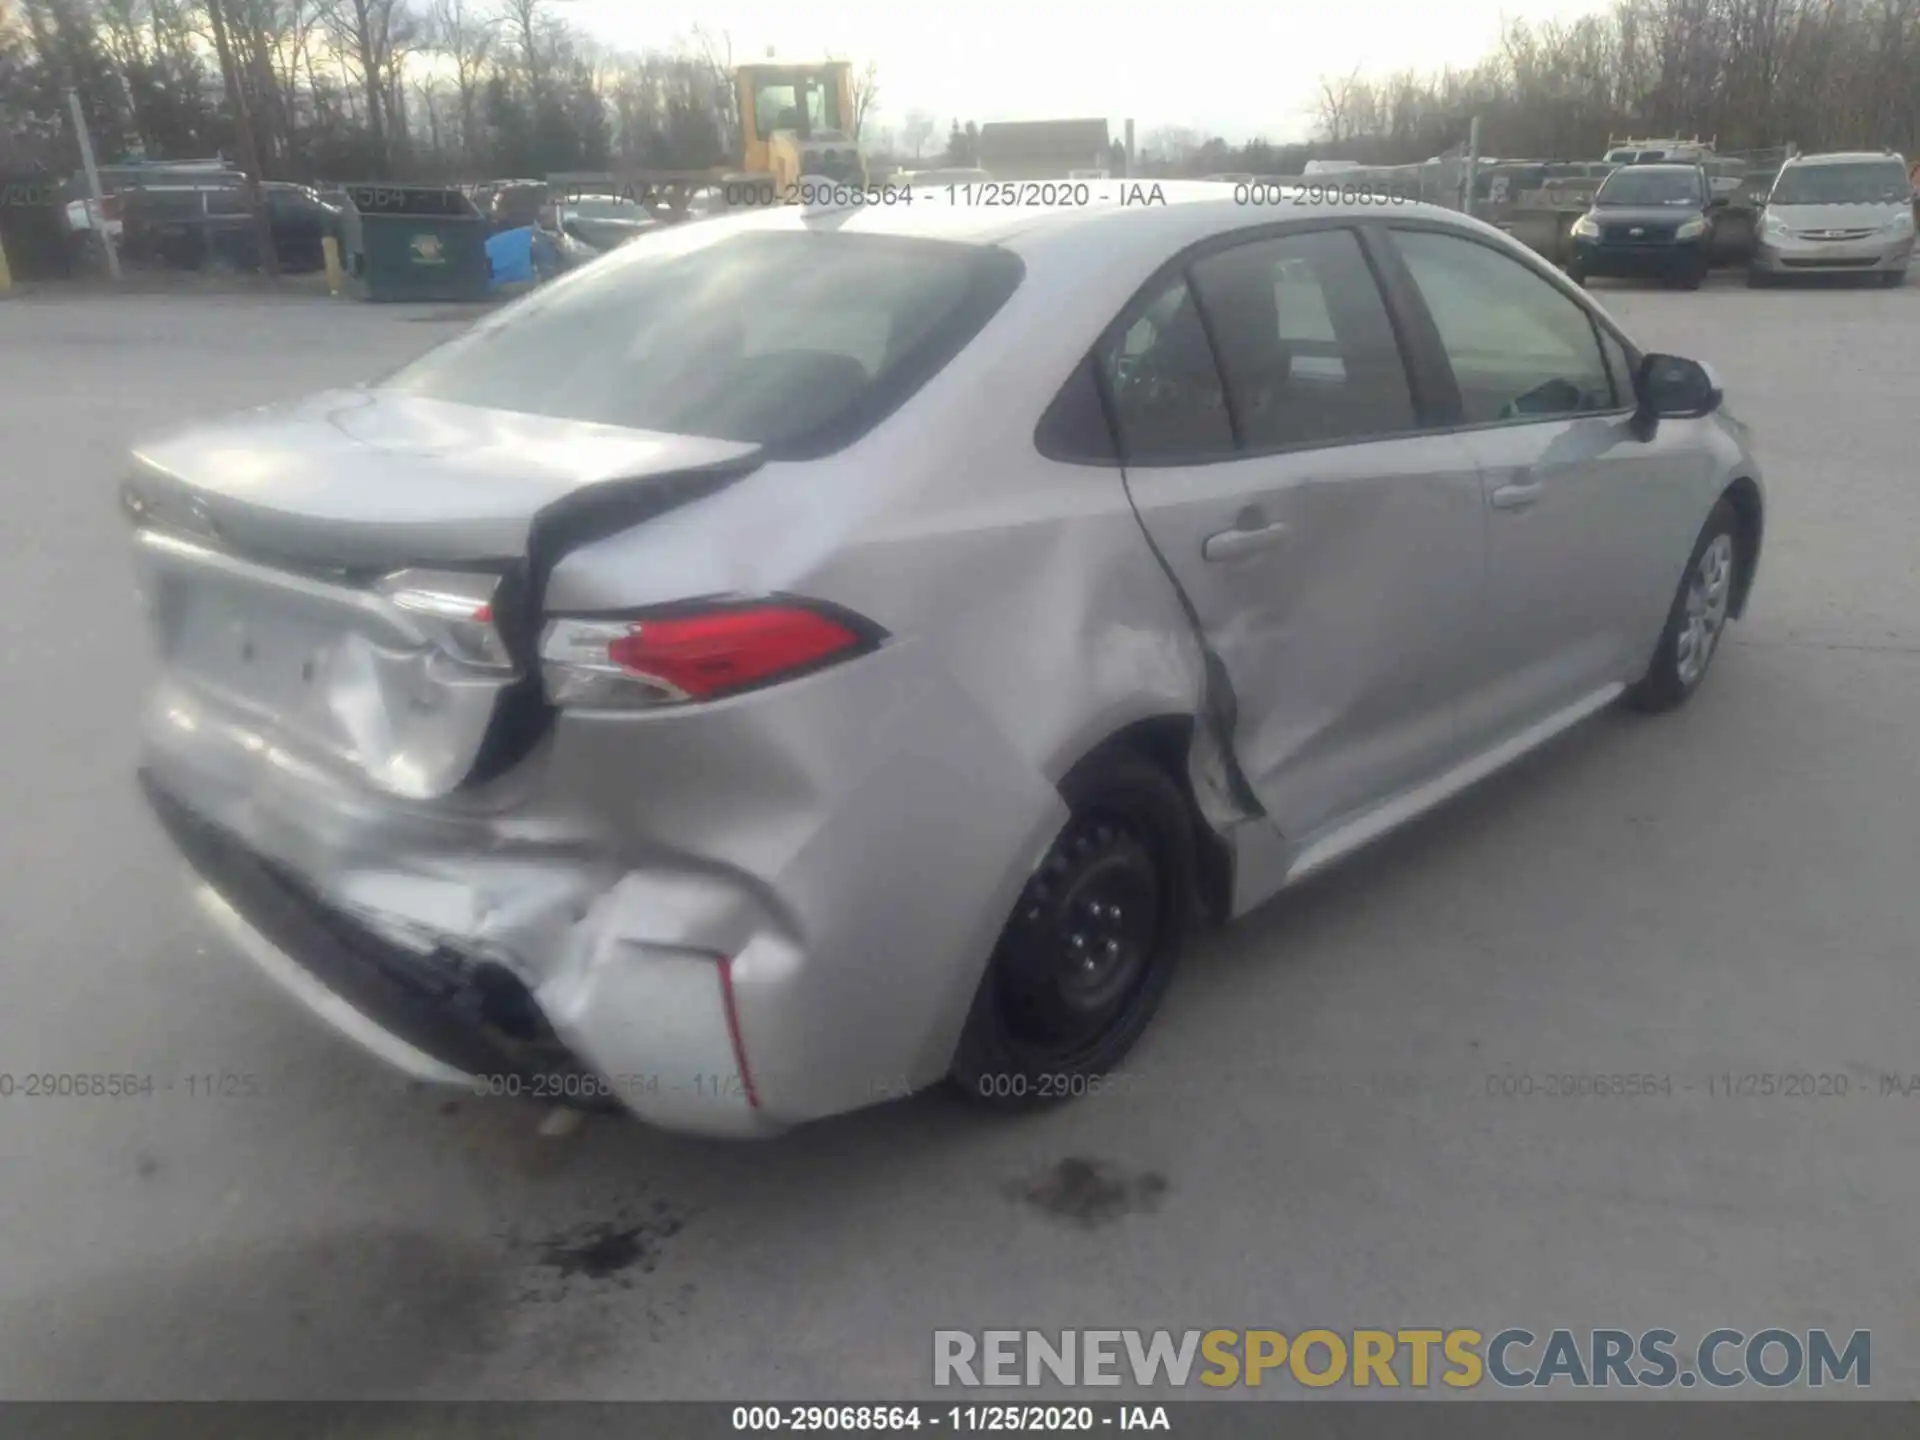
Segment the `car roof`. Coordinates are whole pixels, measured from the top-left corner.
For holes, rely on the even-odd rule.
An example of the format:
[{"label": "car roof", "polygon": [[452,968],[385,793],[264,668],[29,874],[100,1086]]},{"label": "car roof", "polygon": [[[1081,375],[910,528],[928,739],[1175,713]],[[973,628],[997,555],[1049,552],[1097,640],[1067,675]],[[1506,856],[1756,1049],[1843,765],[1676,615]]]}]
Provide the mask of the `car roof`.
[{"label": "car roof", "polygon": [[1824,154],[1796,156],[1786,162],[1786,167],[1818,166],[1827,164],[1884,162],[1890,164],[1904,165],[1904,158],[1896,153],[1883,152],[1833,152]]},{"label": "car roof", "polygon": [[1614,173],[1656,173],[1666,171],[1699,173],[1704,167],[1695,161],[1665,161],[1618,168]]},{"label": "car roof", "polygon": [[[740,226],[828,228],[854,233],[885,234],[1015,248],[1070,234],[1077,243],[1098,244],[1103,235],[1119,236],[1150,229],[1158,233],[1190,233],[1192,238],[1269,221],[1336,217],[1379,218],[1384,207],[1350,200],[1316,199],[1312,190],[1297,203],[1262,205],[1247,203],[1244,186],[1204,181],[1138,179],[1089,182],[1041,182],[1006,185],[1003,189],[1046,198],[1050,184],[1070,200],[1092,187],[1086,204],[973,204],[947,198],[944,187],[914,192],[913,203],[873,204],[834,209],[780,206],[725,221]],[[1390,205],[1393,215],[1459,218],[1455,212],[1408,200]],[[1283,188],[1303,188],[1296,179]]]}]

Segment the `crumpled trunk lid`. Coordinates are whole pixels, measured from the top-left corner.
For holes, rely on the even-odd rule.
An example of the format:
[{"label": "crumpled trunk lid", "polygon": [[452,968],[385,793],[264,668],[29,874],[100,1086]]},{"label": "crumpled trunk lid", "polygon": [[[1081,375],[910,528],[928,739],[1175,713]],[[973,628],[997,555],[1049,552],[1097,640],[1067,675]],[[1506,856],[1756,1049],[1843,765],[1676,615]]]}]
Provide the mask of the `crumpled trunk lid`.
[{"label": "crumpled trunk lid", "polygon": [[272,762],[344,769],[378,790],[416,800],[443,795],[524,755],[545,724],[534,652],[546,574],[567,551],[714,491],[758,467],[756,446],[480,409],[375,390],[339,392],[185,431],[138,449],[122,495],[163,671],[159,702],[180,686],[193,692],[195,715],[219,714],[233,741]]}]

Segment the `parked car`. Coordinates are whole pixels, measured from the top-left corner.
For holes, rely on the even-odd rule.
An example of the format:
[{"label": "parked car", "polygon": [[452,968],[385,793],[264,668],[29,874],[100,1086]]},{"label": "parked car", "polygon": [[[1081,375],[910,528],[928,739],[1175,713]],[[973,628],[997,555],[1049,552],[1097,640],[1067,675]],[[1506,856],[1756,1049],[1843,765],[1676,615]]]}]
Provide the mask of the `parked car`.
[{"label": "parked car", "polygon": [[[169,183],[131,187],[119,196],[123,225],[122,248],[126,259],[194,270],[211,261],[248,269],[258,265],[257,233],[244,177],[211,176],[193,180],[175,176]],[[259,185],[280,265],[290,271],[318,269],[323,262],[322,241],[328,234],[339,240],[342,234],[342,208],[323,200],[314,188],[298,183],[265,181]]]},{"label": "parked car", "polygon": [[1904,157],[1889,153],[1841,153],[1796,156],[1785,163],[1767,198],[1747,276],[1749,285],[1757,287],[1791,277],[1823,273],[1849,273],[1873,278],[1890,288],[1904,284],[1915,244],[1914,192]]},{"label": "parked car", "polygon": [[1697,164],[1632,163],[1611,172],[1596,192],[1590,208],[1572,227],[1573,254],[1567,272],[1579,284],[1590,276],[1659,277],[1695,290],[1703,283],[1711,267],[1714,210],[1726,207],[1726,199],[1713,196],[1704,168]]},{"label": "parked car", "polygon": [[1302,204],[1280,223],[1204,183],[1161,182],[1168,205],[1010,212],[965,205],[767,211],[678,228],[539,289],[378,384],[180,430],[138,448],[123,494],[159,654],[141,772],[155,812],[193,866],[207,917],[317,1016],[414,1075],[494,1093],[621,1106],[659,1125],[718,1134],[762,1135],[949,1078],[986,1105],[1024,1107],[1100,1089],[1155,1014],[1196,920],[1237,916],[1616,701],[1667,711],[1696,693],[1753,584],[1764,525],[1760,471],[1706,366],[1640,350],[1611,316],[1532,253],[1484,223],[1435,207]]},{"label": "parked car", "polygon": [[536,271],[547,257],[555,273],[576,267],[628,241],[661,228],[663,222],[632,197],[586,195],[547,202],[535,216]]},{"label": "parked car", "polygon": [[66,183],[63,216],[72,247],[99,260],[102,235],[120,246],[127,240],[124,211],[126,193],[135,190],[185,191],[244,184],[244,175],[217,158],[208,160],[148,161],[100,166],[96,169],[102,195],[96,200],[92,195],[92,182],[84,171],[73,174]]},{"label": "parked car", "polygon": [[519,180],[495,183],[485,198],[485,207],[479,210],[494,234],[533,225],[542,206],[548,203],[551,189],[545,181]]}]

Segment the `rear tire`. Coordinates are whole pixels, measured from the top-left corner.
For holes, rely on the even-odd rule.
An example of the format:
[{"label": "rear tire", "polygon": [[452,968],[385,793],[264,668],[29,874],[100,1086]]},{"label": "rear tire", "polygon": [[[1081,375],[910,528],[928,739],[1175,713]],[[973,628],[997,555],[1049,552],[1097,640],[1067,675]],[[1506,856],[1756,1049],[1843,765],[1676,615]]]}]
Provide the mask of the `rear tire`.
[{"label": "rear tire", "polygon": [[1645,713],[1662,713],[1679,708],[1698,690],[1722,644],[1733,597],[1739,593],[1742,553],[1740,520],[1731,502],[1723,497],[1712,510],[1691,552],[1648,672],[1627,692],[1630,706]]},{"label": "rear tire", "polygon": [[1884,288],[1892,289],[1901,287],[1906,283],[1907,271],[1903,269],[1898,271],[1882,272],[1881,283]]},{"label": "rear tire", "polygon": [[1764,271],[1751,267],[1747,270],[1745,282],[1747,288],[1752,289],[1769,288],[1773,283],[1773,277]]},{"label": "rear tire", "polygon": [[1567,276],[1574,284],[1583,288],[1587,286],[1588,275],[1586,270],[1578,264],[1574,263],[1569,265],[1566,270]]},{"label": "rear tire", "polygon": [[951,1079],[964,1098],[991,1109],[1016,1112],[1042,1108],[1104,1088],[1110,1071],[1130,1050],[1155,1014],[1172,978],[1196,912],[1197,866],[1191,810],[1185,795],[1161,769],[1131,753],[1117,752],[1086,761],[1060,785],[1070,818],[1022,892],[988,963],[951,1067]]}]

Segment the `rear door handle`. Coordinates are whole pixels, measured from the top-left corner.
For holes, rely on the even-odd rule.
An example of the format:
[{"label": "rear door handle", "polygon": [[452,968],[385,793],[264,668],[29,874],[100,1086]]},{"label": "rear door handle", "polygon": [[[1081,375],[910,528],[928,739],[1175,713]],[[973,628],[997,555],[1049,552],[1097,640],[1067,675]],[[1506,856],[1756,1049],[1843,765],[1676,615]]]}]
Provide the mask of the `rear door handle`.
[{"label": "rear door handle", "polygon": [[1251,527],[1240,527],[1217,533],[1207,538],[1203,545],[1203,556],[1207,561],[1216,563],[1230,561],[1273,548],[1286,540],[1289,531],[1283,523],[1275,522]]},{"label": "rear door handle", "polygon": [[1512,483],[1499,486],[1490,493],[1489,502],[1496,509],[1511,511],[1522,510],[1537,502],[1545,490],[1544,483],[1539,481]]}]

